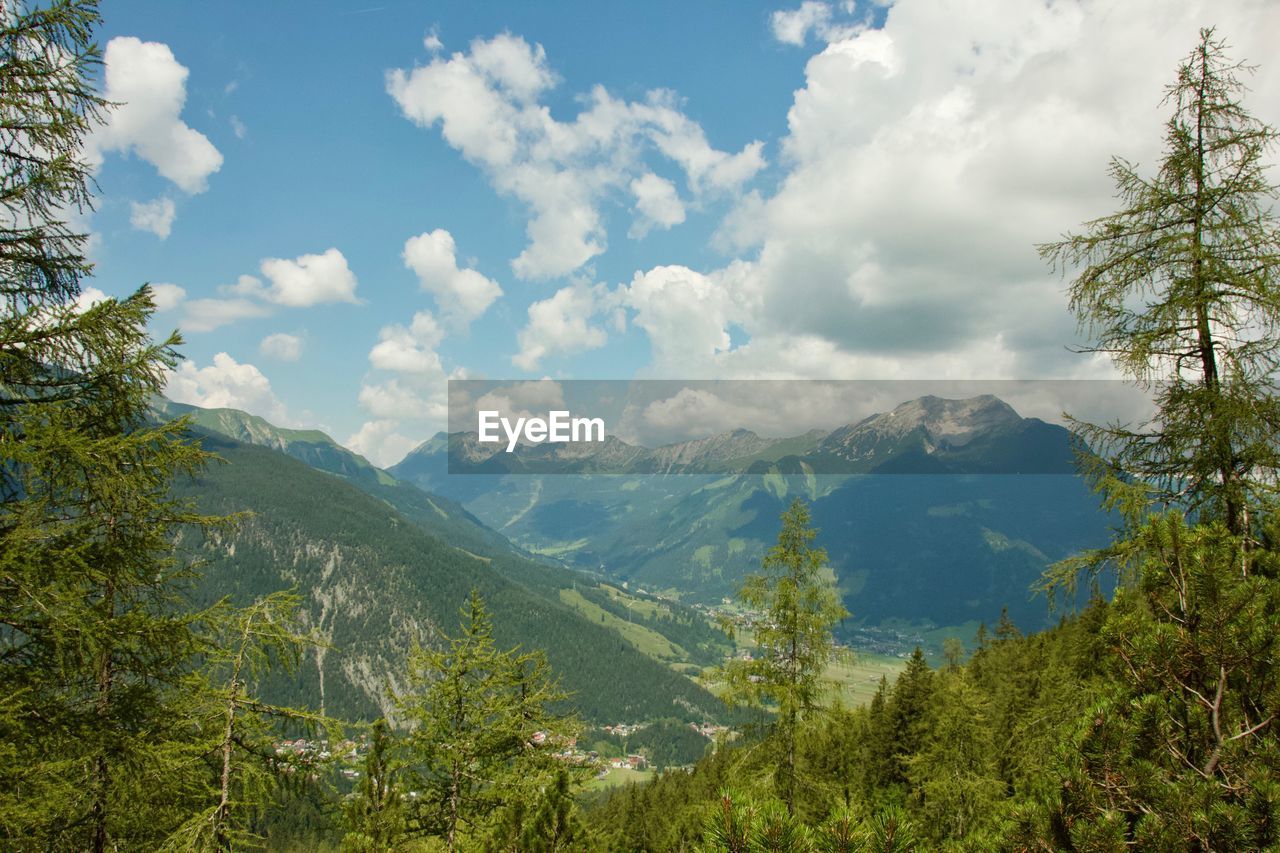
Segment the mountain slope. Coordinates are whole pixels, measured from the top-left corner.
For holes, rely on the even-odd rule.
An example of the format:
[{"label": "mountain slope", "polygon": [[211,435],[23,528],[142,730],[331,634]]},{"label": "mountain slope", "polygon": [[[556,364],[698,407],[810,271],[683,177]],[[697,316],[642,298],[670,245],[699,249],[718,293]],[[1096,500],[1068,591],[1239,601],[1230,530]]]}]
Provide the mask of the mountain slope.
[{"label": "mountain slope", "polygon": [[[390,469],[393,474],[454,497],[521,547],[615,579],[709,603],[733,592],[776,537],[778,516],[793,495],[808,499],[846,603],[857,621],[873,625],[893,620],[950,625],[992,618],[1006,604],[1016,620],[1029,627],[1047,623],[1048,608],[1028,592],[1048,563],[1105,541],[1109,522],[1075,471],[1071,436],[1065,428],[1020,416],[999,398],[984,396],[958,401],[927,396],[830,432],[771,441],[743,431],[648,451],[647,459],[662,457],[664,472],[684,471],[685,475],[447,475],[449,441],[436,437]],[[535,449],[521,448],[500,464],[520,468]],[[578,456],[562,470],[595,470]]]},{"label": "mountain slope", "polygon": [[186,534],[180,545],[206,561],[193,596],[206,603],[227,594],[239,603],[275,589],[294,587],[303,595],[307,618],[334,648],[311,654],[296,679],[280,679],[271,686],[273,698],[323,706],[331,713],[353,717],[390,712],[389,694],[413,641],[430,643],[457,629],[457,612],[472,586],[486,597],[501,644],[545,648],[551,665],[575,694],[573,703],[588,720],[638,720],[674,715],[695,718],[723,716],[722,705],[704,689],[636,650],[616,632],[586,620],[572,609],[532,590],[493,566],[500,559],[474,556],[415,525],[393,507],[356,487],[271,449],[243,444],[212,433],[200,433],[204,445],[225,459],[178,489],[197,498],[201,510],[218,515],[248,510],[253,515],[230,533]]},{"label": "mountain slope", "polygon": [[439,495],[428,494],[415,486],[401,481],[336,442],[319,430],[294,430],[278,427],[260,417],[235,409],[207,409],[160,399],[153,406],[162,416],[175,417],[186,414],[200,430],[226,437],[235,441],[276,450],[319,470],[338,476],[386,503],[425,530],[459,547],[487,556],[517,553],[509,541],[486,526],[457,502]]}]

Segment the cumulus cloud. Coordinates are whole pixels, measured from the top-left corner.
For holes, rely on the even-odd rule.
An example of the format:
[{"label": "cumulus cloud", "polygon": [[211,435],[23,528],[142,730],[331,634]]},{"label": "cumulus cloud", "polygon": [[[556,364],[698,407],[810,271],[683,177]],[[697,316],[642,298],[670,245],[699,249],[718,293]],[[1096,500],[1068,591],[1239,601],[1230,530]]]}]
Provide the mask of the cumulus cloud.
[{"label": "cumulus cloud", "polygon": [[355,292],[358,283],[356,277],[351,271],[343,254],[337,248],[331,248],[320,254],[305,254],[293,260],[270,258],[263,260],[260,265],[261,272],[272,284],[262,292],[262,297],[276,304],[293,307],[306,307],[323,303],[338,302],[357,303]]},{"label": "cumulus cloud", "polygon": [[[470,52],[434,57],[430,63],[410,70],[396,69],[387,73],[387,89],[406,118],[423,127],[439,126],[446,142],[483,170],[499,193],[518,199],[529,210],[528,244],[511,265],[520,278],[543,279],[567,275],[606,250],[607,234],[601,208],[606,199],[649,173],[644,157],[654,151],[681,166],[691,193],[735,193],[765,165],[761,143],[755,141],[734,154],[712,148],[700,126],[681,112],[675,94],[657,89],[639,103],[615,99],[602,87],[594,87],[574,121],[556,121],[540,98],[557,83],[542,48],[507,33],[471,43]],[[663,222],[638,205],[644,229]],[[674,225],[670,197],[657,209]],[[641,186],[654,190],[652,181]]]},{"label": "cumulus cloud", "polygon": [[447,381],[449,377],[436,350],[445,337],[444,332],[432,312],[423,311],[415,314],[409,325],[395,324],[382,327],[378,343],[369,351],[369,361],[373,370],[396,374],[390,378],[367,378],[357,396],[361,407],[376,419],[364,424],[359,432],[349,439],[347,445],[383,465],[396,461],[421,440],[446,426],[448,412]]},{"label": "cumulus cloud", "polygon": [[771,29],[776,39],[782,43],[802,47],[807,43],[811,34],[826,42],[841,40],[856,34],[863,26],[856,23],[835,21],[837,14],[852,15],[856,7],[852,0],[846,0],[837,7],[829,3],[816,0],[806,0],[797,9],[775,11],[770,17]]},{"label": "cumulus cloud", "polygon": [[367,383],[362,386],[358,398],[361,406],[378,418],[443,420],[447,415],[447,407],[445,399],[441,395],[427,396],[396,377],[381,383]]},{"label": "cumulus cloud", "polygon": [[173,310],[179,306],[186,297],[185,289],[175,284],[169,283],[153,283],[151,287],[153,301],[157,312],[165,312]]},{"label": "cumulus cloud", "polygon": [[186,124],[181,117],[186,98],[187,69],[177,61],[169,47],[163,43],[145,42],[133,37],[115,37],[108,43],[104,55],[104,98],[120,105],[109,113],[106,124],[95,133],[87,147],[86,156],[100,163],[102,152],[132,153],[154,166],[161,175],[189,194],[206,190],[208,177],[222,167],[223,157],[209,139]]},{"label": "cumulus cloud", "polygon": [[471,394],[476,390],[461,386],[452,400],[450,431],[474,430],[479,410],[496,411],[502,416],[513,420],[517,418],[545,417],[548,411],[566,409],[564,390],[560,383],[549,379],[540,379],[513,383],[508,385],[488,388],[472,401]]},{"label": "cumulus cloud", "polygon": [[715,356],[728,350],[731,344],[730,326],[746,319],[752,299],[742,279],[740,264],[707,276],[686,267],[672,265],[659,267],[635,275],[630,285],[619,289],[618,296],[622,304],[634,312],[633,324],[646,332],[650,340],[655,366],[659,371],[688,376],[714,373]]},{"label": "cumulus cloud", "polygon": [[75,312],[81,313],[110,298],[105,292],[98,288],[93,286],[88,286],[83,288],[76,298],[72,307]]},{"label": "cumulus cloud", "polygon": [[631,182],[630,189],[636,200],[636,209],[640,215],[630,229],[629,236],[635,238],[643,238],[654,226],[666,230],[685,221],[685,208],[679,197],[677,189],[672,182],[652,173],[646,173]]},{"label": "cumulus cloud", "polygon": [[771,17],[771,26],[775,38],[784,43],[802,47],[806,42],[810,32],[823,30],[830,22],[832,11],[828,3],[805,0],[798,9],[774,11]]},{"label": "cumulus cloud", "polygon": [[[788,115],[788,133],[782,142],[786,172],[774,191],[744,197],[720,230],[722,245],[737,245],[741,258],[722,268],[700,271],[660,266],[641,271],[616,294],[652,343],[655,373],[676,375],[904,377],[1097,376],[1109,371],[1104,360],[1080,358],[1066,349],[1077,337],[1060,278],[1045,268],[1034,247],[1117,206],[1106,164],[1116,154],[1150,172],[1159,158],[1168,106],[1160,103],[1165,88],[1205,22],[1214,21],[1236,58],[1258,60],[1272,53],[1266,34],[1280,30],[1280,7],[1252,0],[1210,4],[1201,0],[1023,4],[900,0],[888,10],[883,28],[836,31],[828,14],[806,3],[792,17],[774,18],[775,31],[793,43],[816,31],[828,43],[810,59]],[[1262,63],[1246,102],[1264,121],[1280,122],[1280,66]]]},{"label": "cumulus cloud", "polygon": [[603,346],[607,339],[606,332],[588,322],[597,309],[597,301],[600,289],[581,284],[576,284],[560,289],[552,297],[532,303],[528,309],[528,323],[518,335],[520,352],[512,358],[512,364],[524,370],[534,370],[543,358],[555,352],[568,353],[579,352]]},{"label": "cumulus cloud", "polygon": [[377,369],[404,373],[438,375],[443,374],[440,358],[434,350],[444,338],[444,334],[434,316],[429,312],[423,311],[415,314],[409,327],[395,324],[384,327],[379,333],[379,341],[369,353],[370,364]]},{"label": "cumulus cloud", "polygon": [[402,255],[405,265],[415,273],[423,290],[433,294],[442,314],[464,327],[478,317],[502,294],[501,286],[472,269],[460,269],[457,264],[454,239],[447,230],[439,229],[410,238],[406,241]]},{"label": "cumulus cloud", "polygon": [[396,431],[400,426],[399,420],[385,419],[365,422],[358,431],[347,438],[343,443],[345,447],[361,455],[379,467],[389,467],[402,459],[421,442],[400,434]]},{"label": "cumulus cloud", "polygon": [[259,350],[263,355],[283,361],[293,362],[300,358],[303,346],[303,341],[301,337],[285,333],[274,333],[263,338],[259,345]]},{"label": "cumulus cloud", "polygon": [[169,236],[176,213],[175,205],[172,199],[166,197],[162,197],[146,203],[131,202],[131,210],[130,223],[136,229],[151,232],[161,239],[165,239]]},{"label": "cumulus cloud", "polygon": [[165,395],[176,402],[208,408],[235,408],[260,416],[277,425],[291,425],[292,421],[283,404],[276,396],[266,376],[252,364],[238,362],[225,351],[214,356],[211,364],[202,368],[189,361],[184,362],[168,375]]}]

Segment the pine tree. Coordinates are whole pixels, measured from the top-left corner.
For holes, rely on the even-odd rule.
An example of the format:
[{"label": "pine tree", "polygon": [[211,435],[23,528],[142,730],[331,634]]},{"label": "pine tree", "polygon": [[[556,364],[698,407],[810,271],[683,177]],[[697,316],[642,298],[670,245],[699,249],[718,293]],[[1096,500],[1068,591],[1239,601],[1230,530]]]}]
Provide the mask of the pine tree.
[{"label": "pine tree", "polygon": [[920,648],[916,646],[905,668],[899,675],[892,692],[892,700],[887,707],[888,738],[891,752],[890,779],[891,784],[904,784],[909,779],[908,766],[911,757],[922,748],[927,716],[932,703],[935,686],[935,675],[928,665]]},{"label": "pine tree", "polygon": [[789,809],[794,811],[797,773],[796,752],[797,729],[803,716],[818,707],[823,672],[836,653],[832,630],[848,614],[827,576],[828,558],[824,549],[809,546],[816,536],[807,505],[798,497],[782,515],[782,527],[776,545],[764,556],[762,573],[748,575],[738,598],[755,613],[747,629],[757,649],[751,661],[731,660],[721,670],[727,684],[726,699],[732,703],[743,702],[758,706],[767,700],[777,707],[775,733],[783,754],[777,778],[780,796]]},{"label": "pine tree", "polygon": [[986,700],[963,673],[953,672],[942,678],[922,729],[926,733],[918,753],[907,757],[908,775],[920,806],[918,813],[934,842],[961,841],[976,842],[976,832],[984,821],[989,821],[1004,793],[1004,785],[997,773],[996,760],[997,753]]},{"label": "pine tree", "polygon": [[415,648],[409,659],[408,690],[398,698],[399,709],[412,728],[407,738],[408,769],[420,794],[411,817],[411,832],[440,838],[449,850],[457,850],[465,840],[484,840],[505,808],[534,814],[549,782],[563,766],[553,754],[576,730],[576,722],[553,709],[568,698],[558,687],[541,652],[502,651],[496,646],[489,618],[480,595],[474,590],[463,612],[461,635],[447,640],[443,649]]}]

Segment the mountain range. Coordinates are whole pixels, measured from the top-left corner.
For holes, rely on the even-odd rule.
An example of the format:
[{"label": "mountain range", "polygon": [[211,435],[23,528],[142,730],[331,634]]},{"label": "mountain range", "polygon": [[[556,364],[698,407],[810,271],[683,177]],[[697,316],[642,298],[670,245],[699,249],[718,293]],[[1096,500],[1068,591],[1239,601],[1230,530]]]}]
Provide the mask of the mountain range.
[{"label": "mountain range", "polygon": [[231,531],[184,532],[178,545],[202,564],[191,595],[200,604],[226,597],[241,605],[264,593],[292,587],[302,596],[304,617],[327,645],[311,652],[295,676],[276,676],[267,691],[272,700],[309,705],[351,719],[395,714],[393,694],[402,687],[406,656],[414,643],[431,644],[458,630],[458,611],[473,587],[484,594],[500,645],[542,649],[572,695],[572,705],[587,721],[612,722],[674,717],[695,720],[723,720],[728,716],[721,702],[679,670],[719,659],[731,649],[726,638],[695,612],[674,603],[636,597],[586,579],[560,565],[529,558],[454,502],[396,480],[319,432],[278,429],[261,419],[232,409],[207,410],[163,402],[155,406],[163,416],[188,415],[194,436],[221,459],[178,488],[208,514],[248,513]]},{"label": "mountain range", "polygon": [[249,513],[234,530],[183,534],[181,545],[204,564],[192,594],[201,603],[227,596],[241,603],[275,589],[297,589],[307,621],[325,641],[292,677],[276,676],[270,696],[353,718],[392,715],[406,656],[413,643],[435,644],[458,627],[457,610],[473,587],[486,597],[501,644],[543,648],[584,718],[597,723],[651,719],[725,720],[729,712],[691,676],[723,658],[733,646],[696,606],[720,604],[754,568],[776,536],[779,515],[794,495],[809,500],[834,579],[854,617],[841,629],[846,640],[868,627],[958,630],[997,616],[1003,606],[1028,629],[1047,623],[1048,608],[1027,592],[1049,563],[1105,539],[1108,520],[1073,469],[1071,435],[1062,427],[1023,417],[994,396],[951,401],[929,396],[833,430],[772,439],[742,429],[651,450],[611,438],[600,445],[523,446],[498,455],[465,434],[438,435],[385,471],[315,430],[285,430],[241,411],[156,403],[159,415],[189,417],[196,438],[223,459],[178,488],[211,514]]},{"label": "mountain range", "polygon": [[959,626],[992,619],[1005,606],[1027,628],[1048,624],[1049,607],[1028,592],[1051,562],[1106,541],[1109,520],[1075,470],[1075,444],[1068,429],[1019,414],[997,397],[987,395],[959,400],[925,396],[836,429],[768,439],[744,429],[648,450],[612,437],[602,444],[519,445],[513,453],[497,451],[466,433],[438,434],[388,470],[395,477],[456,499],[479,519],[527,551],[551,557],[616,583],[626,583],[689,601],[711,603],[732,594],[775,537],[778,515],[794,495],[808,500],[855,627],[905,622],[925,627]]},{"label": "mountain range", "polygon": [[830,431],[813,430],[797,436],[770,439],[741,428],[706,437],[650,448],[628,443],[611,434],[603,442],[521,443],[510,453],[503,443],[481,443],[476,432],[439,433],[389,470],[398,476],[425,482],[439,475],[438,456],[446,453],[448,474],[660,474],[767,473],[776,470],[824,474],[951,473],[974,474],[1075,474],[1074,457],[1069,431],[1036,418],[1021,418],[1012,407],[991,394],[957,401],[930,395],[903,403],[894,409]]}]

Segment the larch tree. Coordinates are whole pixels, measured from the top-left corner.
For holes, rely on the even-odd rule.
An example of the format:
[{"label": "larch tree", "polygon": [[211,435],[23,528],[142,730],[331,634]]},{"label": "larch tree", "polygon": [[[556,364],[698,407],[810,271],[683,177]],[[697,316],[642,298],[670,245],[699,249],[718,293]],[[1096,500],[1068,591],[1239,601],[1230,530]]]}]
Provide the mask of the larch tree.
[{"label": "larch tree", "polygon": [[[0,0],[0,845],[8,849],[155,849],[202,811],[213,779],[229,781],[225,731],[209,724],[210,714],[229,723],[238,744],[249,717],[236,675],[224,691],[195,675],[196,664],[213,665],[222,650],[211,618],[250,625],[226,606],[196,612],[184,594],[193,576],[193,562],[174,550],[175,533],[216,523],[170,489],[175,478],[193,475],[211,458],[187,431],[185,420],[158,423],[150,406],[179,360],[177,333],[155,342],[146,327],[155,307],[146,285],[129,297],[89,303],[84,283],[92,270],[75,217],[91,208],[92,173],[83,156],[84,141],[111,108],[93,89],[99,54],[91,38],[100,18],[93,0],[55,0],[39,7]],[[226,840],[231,800],[223,796],[209,824],[213,838]],[[264,646],[255,626],[254,649]]]},{"label": "larch tree", "polygon": [[1157,413],[1148,424],[1077,425],[1080,437],[1097,455],[1086,456],[1093,479],[1115,505],[1141,514],[1151,502],[1221,519],[1234,535],[1251,534],[1251,512],[1275,494],[1280,457],[1280,400],[1276,396],[1275,372],[1280,360],[1280,234],[1275,213],[1276,185],[1268,178],[1267,155],[1277,140],[1276,130],[1253,117],[1242,104],[1244,65],[1228,60],[1224,43],[1206,28],[1197,46],[1179,68],[1165,99],[1174,109],[1166,125],[1164,156],[1154,174],[1145,178],[1133,164],[1116,157],[1110,167],[1124,209],[1091,222],[1079,233],[1040,247],[1041,255],[1063,269],[1080,270],[1070,286],[1070,305],[1094,351],[1109,354],[1126,376],[1153,395]]},{"label": "larch tree", "polygon": [[1126,526],[1108,547],[1062,562],[1046,576],[1046,587],[1072,586],[1083,571],[1115,566],[1122,582],[1099,630],[1109,679],[1084,714],[1062,759],[1060,794],[1044,840],[1081,849],[1269,849],[1280,841],[1280,743],[1275,726],[1280,709],[1280,555],[1275,500],[1280,459],[1280,402],[1274,380],[1280,357],[1280,233],[1275,214],[1276,187],[1267,176],[1267,156],[1277,140],[1276,130],[1252,117],[1243,105],[1243,65],[1228,60],[1224,42],[1206,28],[1169,88],[1164,157],[1151,178],[1119,159],[1111,167],[1125,209],[1087,224],[1085,232],[1042,247],[1043,255],[1067,267],[1083,267],[1070,289],[1071,304],[1096,351],[1108,353],[1131,380],[1152,393],[1156,415],[1142,426],[1077,424],[1079,435],[1096,453],[1081,456],[1108,504],[1123,511]]},{"label": "larch tree", "polygon": [[797,731],[803,716],[817,708],[821,699],[822,675],[836,653],[832,630],[848,614],[827,574],[829,565],[826,550],[810,546],[818,532],[812,528],[809,507],[798,497],[783,514],[777,543],[768,551],[762,563],[762,572],[747,576],[738,599],[754,613],[746,627],[755,648],[751,660],[731,660],[722,667],[727,702],[760,706],[768,702],[777,708],[775,733],[783,752],[777,780],[781,800],[794,810],[797,779]]},{"label": "larch tree", "polygon": [[411,729],[406,738],[405,773],[420,796],[410,805],[408,822],[410,834],[439,838],[450,851],[485,839],[497,829],[508,833],[514,829],[502,820],[513,811],[526,815],[536,814],[543,798],[555,792],[555,777],[565,765],[553,756],[577,731],[577,722],[555,710],[568,698],[553,677],[542,652],[499,649],[493,636],[492,625],[480,594],[474,590],[462,611],[461,632],[438,648],[416,647],[409,657],[408,690],[398,697],[400,712]]},{"label": "larch tree", "polygon": [[156,424],[148,420],[148,404],[176,362],[177,335],[155,344],[145,329],[153,307],[147,287],[125,299],[83,305],[82,283],[92,268],[84,255],[85,237],[68,220],[91,205],[91,175],[81,153],[84,140],[109,107],[94,92],[96,4],[87,0],[61,0],[35,10],[0,3],[0,458],[0,695],[0,740],[7,754],[0,782],[0,837],[13,844],[101,850],[155,840],[172,821],[178,796],[162,796],[174,753],[167,746],[190,733],[164,713],[166,700],[197,644],[174,591],[186,568],[171,557],[170,533],[176,525],[203,523],[190,506],[169,496],[169,481],[202,465],[206,454],[184,437],[182,423]]}]

